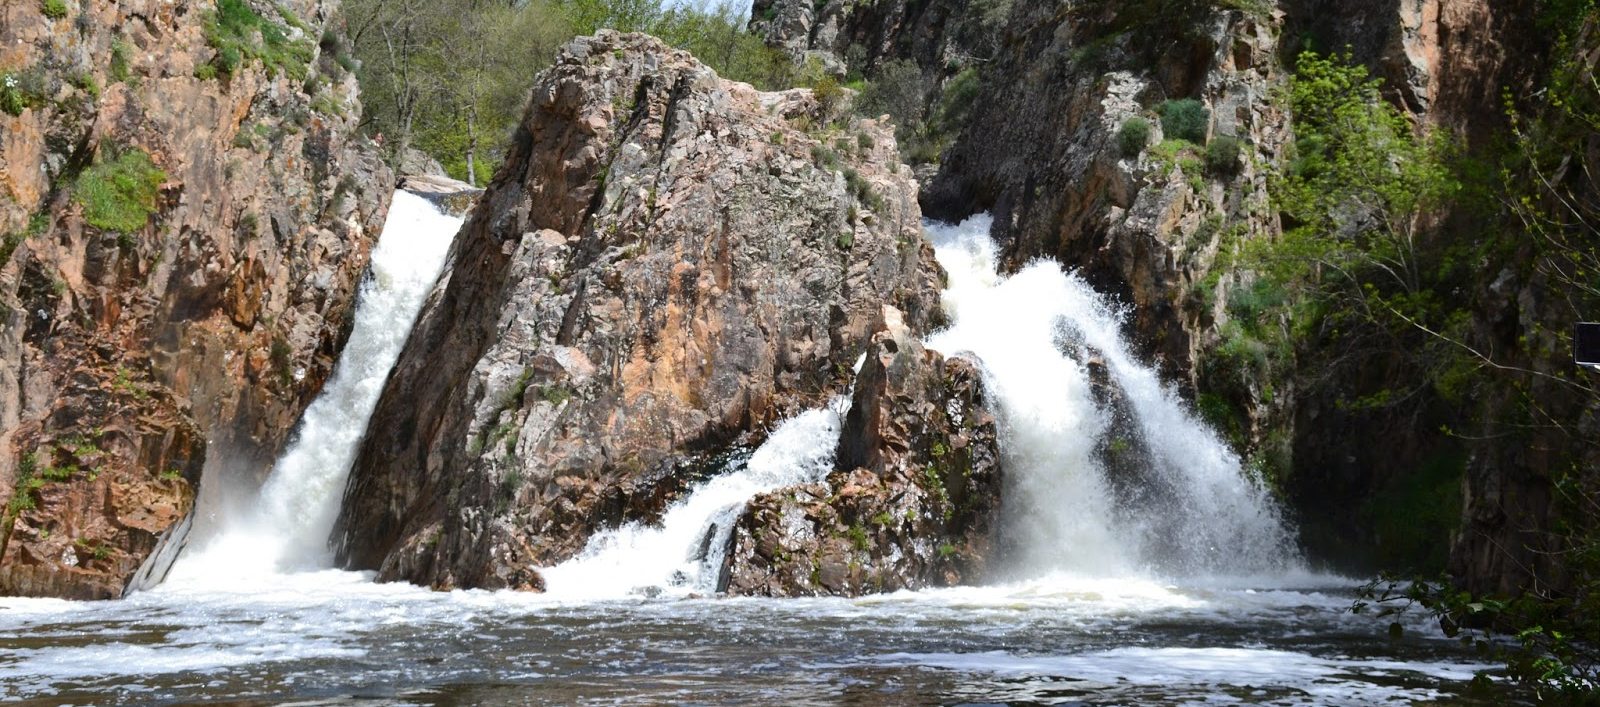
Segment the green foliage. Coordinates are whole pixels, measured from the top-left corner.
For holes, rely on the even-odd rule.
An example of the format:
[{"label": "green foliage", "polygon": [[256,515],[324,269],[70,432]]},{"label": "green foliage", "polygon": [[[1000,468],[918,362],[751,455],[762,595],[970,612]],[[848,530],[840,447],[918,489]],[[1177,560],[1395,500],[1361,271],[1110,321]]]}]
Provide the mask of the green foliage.
[{"label": "green foliage", "polygon": [[842,171],[847,187],[855,199],[859,202],[866,205],[875,211],[881,211],[884,206],[884,200],[854,168],[847,168]]},{"label": "green foliage", "polygon": [[1232,136],[1223,135],[1215,138],[1206,146],[1205,159],[1207,170],[1214,174],[1222,176],[1232,176],[1238,173],[1241,166],[1241,158],[1242,144],[1240,140]]},{"label": "green foliage", "polygon": [[1195,99],[1178,99],[1166,101],[1158,107],[1157,112],[1160,116],[1164,133],[1167,138],[1187,141],[1199,145],[1205,144],[1210,122],[1210,113],[1201,102]]},{"label": "green foliage", "polygon": [[109,69],[113,81],[120,82],[126,82],[131,76],[130,60],[133,48],[125,39],[119,37],[112,42]]},{"label": "green foliage", "polygon": [[491,177],[505,153],[524,109],[529,79],[551,64],[558,48],[574,36],[591,34],[601,28],[646,32],[691,53],[726,78],[747,82],[765,90],[815,84],[823,78],[820,69],[795,66],[786,56],[746,30],[742,7],[729,0],[694,0],[668,3],[661,0],[532,0],[520,3],[485,3],[474,0],[350,0],[342,4],[352,42],[335,50],[335,63],[358,74],[362,84],[365,126],[374,133],[382,134],[394,157],[412,146],[437,158],[454,177],[480,183]]},{"label": "green foliage", "polygon": [[571,396],[571,392],[567,387],[560,385],[548,385],[540,387],[540,396],[545,402],[558,407],[567,402]]},{"label": "green foliage", "polygon": [[860,525],[852,525],[847,530],[847,536],[851,541],[852,546],[858,551],[867,551],[870,547],[870,543],[865,528]]},{"label": "green foliage", "polygon": [[833,118],[844,103],[847,97],[845,90],[841,84],[832,76],[824,76],[812,86],[813,95],[818,104],[821,119],[825,124],[832,122]]},{"label": "green foliage", "polygon": [[38,454],[30,452],[22,457],[17,469],[13,493],[6,506],[4,521],[4,528],[1,532],[8,533],[13,520],[21,512],[34,509],[36,505],[33,493],[44,486],[44,481],[38,477]]},{"label": "green foliage", "polygon": [[922,128],[928,87],[921,68],[913,61],[902,59],[897,59],[885,63],[879,67],[875,76],[863,91],[858,104],[858,111],[865,116],[874,117],[887,114],[903,140],[908,139]]},{"label": "green foliage", "polygon": [[[1270,299],[1279,300],[1298,346],[1316,354],[1315,368],[1331,381],[1339,370],[1356,373],[1373,360],[1412,368],[1410,389],[1374,402],[1384,404],[1415,399],[1410,393],[1426,387],[1460,355],[1452,344],[1423,335],[1422,325],[1439,332],[1466,325],[1435,292],[1452,277],[1449,250],[1429,243],[1420,232],[1421,216],[1448,204],[1459,189],[1441,136],[1418,136],[1400,111],[1382,100],[1379,83],[1346,57],[1326,57],[1309,52],[1301,55],[1285,97],[1294,116],[1297,144],[1289,169],[1271,179],[1272,198],[1286,226],[1281,240],[1253,239],[1241,252],[1241,264],[1258,272],[1259,280],[1283,291]],[[1340,397],[1360,398],[1373,391],[1340,390]],[[1268,354],[1282,347],[1269,341]]]},{"label": "green foliage", "polygon": [[[1502,661],[1510,678],[1533,688],[1539,705],[1594,705],[1600,690],[1600,657],[1593,648],[1600,643],[1600,621],[1595,621],[1600,604],[1589,592],[1569,596],[1536,591],[1516,597],[1478,596],[1455,587],[1450,577],[1402,579],[1386,574],[1362,587],[1350,611],[1385,618],[1397,617],[1419,606],[1440,623],[1446,635],[1492,659]],[[1390,624],[1390,635],[1404,631],[1397,620]],[[1592,562],[1595,546],[1580,548]],[[1586,586],[1592,586],[1594,575],[1584,576]]]},{"label": "green foliage", "polygon": [[[246,0],[219,0],[216,9],[208,15],[206,25],[206,41],[217,53],[211,64],[215,68],[213,74],[232,75],[248,61],[259,61],[273,75],[284,72],[298,79],[305,79],[314,50],[308,38],[289,39],[288,27],[259,16]],[[289,26],[303,27],[303,23],[280,7],[279,13]]]},{"label": "green foliage", "polygon": [[0,72],[0,110],[12,116],[20,116],[23,111],[36,103],[35,97],[29,94],[23,86],[21,78],[15,74],[7,72]]},{"label": "green foliage", "polygon": [[1461,451],[1451,450],[1436,455],[1416,468],[1399,470],[1377,491],[1364,509],[1379,539],[1379,559],[1384,567],[1414,571],[1429,570],[1446,565],[1450,537],[1459,524],[1461,479],[1465,472],[1466,456]]},{"label": "green foliage", "polygon": [[1117,141],[1120,152],[1127,157],[1135,157],[1143,151],[1148,143],[1152,127],[1149,121],[1139,116],[1132,116],[1123,122],[1117,133]]},{"label": "green foliage", "polygon": [[48,227],[50,219],[48,212],[40,212],[33,215],[24,229],[19,232],[6,233],[0,240],[0,267],[4,267],[9,262],[17,247],[29,238],[41,234]]},{"label": "green foliage", "polygon": [[71,78],[71,84],[78,89],[83,91],[90,96],[91,100],[98,100],[100,93],[100,87],[92,75],[86,74],[79,74]]},{"label": "green foliage", "polygon": [[288,389],[292,384],[293,349],[281,335],[273,338],[269,351],[269,360],[281,386]]},{"label": "green foliage", "polygon": [[62,0],[44,0],[41,4],[41,13],[48,18],[57,20],[65,18],[68,14],[68,10],[65,4]]},{"label": "green foliage", "polygon": [[102,230],[129,233],[141,230],[156,211],[160,186],[168,176],[155,165],[148,154],[136,148],[121,149],[110,145],[102,147],[100,160],[79,174],[73,188],[73,198],[83,206],[85,222]]}]

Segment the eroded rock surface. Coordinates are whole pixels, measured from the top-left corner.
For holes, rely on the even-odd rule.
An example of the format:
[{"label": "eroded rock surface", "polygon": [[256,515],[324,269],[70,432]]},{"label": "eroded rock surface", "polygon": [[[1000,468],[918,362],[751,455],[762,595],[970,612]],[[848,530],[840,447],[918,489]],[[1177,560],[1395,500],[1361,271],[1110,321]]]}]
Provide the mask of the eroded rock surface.
[{"label": "eroded rock surface", "polygon": [[1002,477],[995,419],[987,410],[981,371],[976,363],[962,358],[948,359],[921,346],[893,309],[886,307],[878,332],[873,336],[840,437],[835,471],[823,482],[784,489],[754,498],[736,523],[728,560],[726,590],[733,594],[771,596],[854,595],[927,587],[978,583],[1001,550],[998,535]]},{"label": "eroded rock surface", "polygon": [[912,331],[925,331],[938,315],[939,270],[922,238],[915,186],[886,127],[833,114],[804,89],[770,94],[721,79],[699,62],[651,37],[603,32],[564,47],[555,66],[538,77],[508,160],[453,246],[447,281],[432,294],[388,384],[353,472],[336,536],[340,559],[347,567],[377,569],[382,580],[405,580],[439,587],[540,588],[539,568],[573,557],[597,529],[653,515],[694,476],[701,461],[739,442],[756,442],[769,424],[789,413],[819,405],[843,388],[885,302],[901,308]]},{"label": "eroded rock surface", "polygon": [[[9,499],[11,513],[0,533],[0,593],[100,598],[116,597],[162,537],[192,509],[202,473],[246,485],[259,481],[328,375],[347,333],[348,317],[372,240],[386,213],[393,182],[370,143],[352,136],[360,110],[355,83],[318,44],[331,4],[310,0],[254,6],[257,15],[282,27],[298,58],[274,72],[249,59],[231,73],[218,73],[205,31],[215,16],[213,3],[134,0],[114,3],[66,3],[67,17],[48,18],[36,2],[0,6],[0,71],[17,81],[25,107],[0,119],[0,338],[0,498]],[[146,155],[160,187],[141,226],[97,227],[85,213],[89,190],[82,177],[92,164],[135,153]]]}]

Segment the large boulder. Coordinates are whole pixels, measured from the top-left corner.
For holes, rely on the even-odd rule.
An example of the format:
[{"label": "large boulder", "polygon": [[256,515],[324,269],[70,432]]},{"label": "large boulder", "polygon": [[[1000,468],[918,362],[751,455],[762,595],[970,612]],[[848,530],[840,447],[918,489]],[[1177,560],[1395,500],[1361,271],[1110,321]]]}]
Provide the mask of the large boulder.
[{"label": "large boulder", "polygon": [[824,482],[783,489],[754,498],[737,521],[727,563],[724,587],[732,594],[770,596],[853,595],[928,587],[978,583],[1000,549],[998,536],[1002,478],[995,417],[988,410],[980,367],[966,358],[949,359],[920,345],[893,309],[886,307],[878,332],[874,335],[841,433],[835,470]]},{"label": "large boulder", "polygon": [[700,472],[701,461],[760,438],[771,422],[842,392],[885,302],[901,307],[912,330],[925,331],[937,315],[941,274],[921,236],[915,186],[885,125],[840,117],[847,112],[802,90],[766,94],[720,78],[702,63],[650,36],[604,31],[564,47],[555,66],[539,76],[506,162],[453,246],[447,275],[432,294],[384,391],[352,473],[334,540],[341,564],[377,571],[381,580],[405,580],[437,587],[539,588],[538,568],[572,558],[596,530],[653,515]]},{"label": "large boulder", "polygon": [[334,7],[321,0],[253,4],[255,18],[283,30],[286,60],[276,68],[251,59],[225,72],[208,37],[217,16],[211,1],[131,0],[113,3],[66,3],[66,17],[48,17],[39,2],[0,5],[0,72],[17,86],[0,118],[0,498],[8,502],[0,526],[0,593],[101,599],[118,596],[163,539],[178,541],[202,477],[245,488],[260,481],[328,376],[350,328],[350,314],[371,243],[387,212],[394,183],[372,143],[355,135],[361,110],[355,77],[339,67],[335,33],[323,34]]}]

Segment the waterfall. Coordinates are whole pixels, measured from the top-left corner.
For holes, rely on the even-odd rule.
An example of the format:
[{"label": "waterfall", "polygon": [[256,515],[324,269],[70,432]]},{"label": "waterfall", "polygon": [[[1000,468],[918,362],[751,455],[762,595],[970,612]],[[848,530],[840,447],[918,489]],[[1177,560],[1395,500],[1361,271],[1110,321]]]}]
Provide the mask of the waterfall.
[{"label": "waterfall", "polygon": [[[1121,333],[1124,312],[1077,277],[1049,261],[1034,262],[1012,276],[998,275],[996,248],[989,236],[991,218],[982,215],[959,225],[929,224],[926,231],[950,280],[943,300],[954,324],[931,338],[927,345],[948,355],[969,351],[982,361],[1001,424],[1001,450],[1008,485],[1002,503],[1007,544],[1013,551],[1011,572],[1019,577],[1048,571],[1100,576],[1152,573],[1164,576],[1236,575],[1283,572],[1297,563],[1293,540],[1269,491],[1243,470],[1239,459],[1152,370],[1131,356]],[[1097,400],[1090,357],[1120,393],[1123,410]],[[1134,457],[1114,476],[1106,463],[1107,450]],[[1132,439],[1106,440],[1115,428],[1130,432]]]},{"label": "waterfall", "polygon": [[180,556],[167,579],[187,583],[233,582],[241,578],[331,567],[331,557],[327,544],[347,475],[380,393],[428,292],[436,281],[461,220],[442,213],[421,197],[397,190],[379,241],[372,251],[369,273],[358,295],[353,329],[344,351],[323,391],[305,412],[297,435],[278,459],[253,508],[223,520],[217,533]]},{"label": "waterfall", "polygon": [[776,426],[764,443],[750,453],[734,455],[727,472],[704,483],[667,509],[659,525],[631,524],[596,535],[577,558],[543,572],[550,595],[566,598],[615,598],[631,594],[707,594],[715,592],[734,526],[747,503],[761,493],[823,479],[832,469],[842,419],[849,406],[848,397],[838,397],[827,407],[802,413]]},{"label": "waterfall", "polygon": [[[1010,572],[1017,580],[1059,572],[1098,577],[1278,574],[1295,565],[1293,541],[1269,492],[1243,471],[1239,458],[1149,369],[1130,355],[1121,335],[1123,312],[1077,277],[1048,262],[1037,262],[1010,277],[998,275],[996,249],[989,237],[991,220],[985,215],[956,226],[929,223],[926,230],[950,279],[942,298],[954,324],[926,342],[947,355],[967,351],[981,359],[1002,426],[1000,443],[1008,484],[1002,503],[1007,546],[1013,549]],[[760,448],[670,507],[659,525],[632,524],[596,535],[577,558],[544,572],[551,595],[589,598],[715,591],[734,521],[755,495],[822,478],[830,471],[846,397],[827,409],[811,411],[780,425]],[[1126,478],[1114,478],[1104,463],[1107,436],[1117,429],[1132,433],[1139,448],[1138,468]],[[1125,421],[1096,397],[1085,352],[1091,350],[1125,400]]]}]

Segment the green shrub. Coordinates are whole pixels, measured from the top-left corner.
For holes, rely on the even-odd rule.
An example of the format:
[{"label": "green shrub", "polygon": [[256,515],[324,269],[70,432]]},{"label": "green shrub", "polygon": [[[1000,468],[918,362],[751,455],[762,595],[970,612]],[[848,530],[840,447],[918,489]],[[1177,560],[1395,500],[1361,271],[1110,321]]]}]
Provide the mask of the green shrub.
[{"label": "green shrub", "polygon": [[[209,15],[206,25],[206,41],[218,53],[213,62],[216,74],[233,75],[246,61],[259,60],[268,71],[274,74],[283,71],[296,78],[304,79],[313,53],[309,40],[290,40],[285,27],[259,16],[245,0],[219,0],[216,10]],[[299,25],[297,18],[280,9],[285,21]]]},{"label": "green shrub", "polygon": [[48,212],[42,211],[33,215],[24,230],[5,234],[0,240],[0,267],[4,267],[9,261],[15,250],[21,243],[34,236],[41,234],[48,228],[50,221],[50,216]]},{"label": "green shrub", "polygon": [[1200,101],[1193,99],[1166,100],[1158,109],[1161,119],[1163,130],[1168,138],[1185,140],[1197,144],[1205,144],[1210,118],[1209,112]]},{"label": "green shrub", "polygon": [[859,112],[868,117],[888,114],[898,129],[897,135],[903,138],[915,134],[921,127],[927,92],[927,84],[920,67],[908,60],[899,59],[883,64],[871,82],[866,86],[858,102]]},{"label": "green shrub", "polygon": [[1117,140],[1119,148],[1122,154],[1128,157],[1134,157],[1141,153],[1148,143],[1152,125],[1144,117],[1132,116],[1123,122],[1117,134]]},{"label": "green shrub", "polygon": [[155,165],[147,153],[134,148],[119,151],[108,147],[105,151],[108,159],[102,159],[82,172],[77,179],[74,188],[74,197],[83,207],[85,220],[92,226],[106,231],[133,232],[143,228],[156,210],[160,186],[168,176]]},{"label": "green shrub", "polygon": [[40,66],[36,65],[15,73],[0,70],[0,110],[14,116],[20,115],[24,110],[31,107],[36,108],[45,103],[44,98],[53,93],[52,79]]},{"label": "green shrub", "polygon": [[1240,160],[1242,145],[1240,140],[1232,136],[1222,135],[1213,140],[1206,146],[1205,159],[1207,169],[1212,173],[1225,176],[1231,176],[1237,174],[1241,165]]},{"label": "green shrub", "polygon": [[821,121],[825,123],[831,122],[846,99],[846,94],[842,85],[833,76],[825,76],[815,82],[812,88],[813,94],[818,104]]},{"label": "green shrub", "polygon": [[68,13],[67,8],[62,0],[44,0],[41,4],[41,11],[48,18],[57,20],[65,18]]},{"label": "green shrub", "polygon": [[109,71],[113,80],[117,82],[126,82],[131,75],[130,62],[130,57],[132,50],[131,45],[123,39],[119,38],[112,42]]}]

